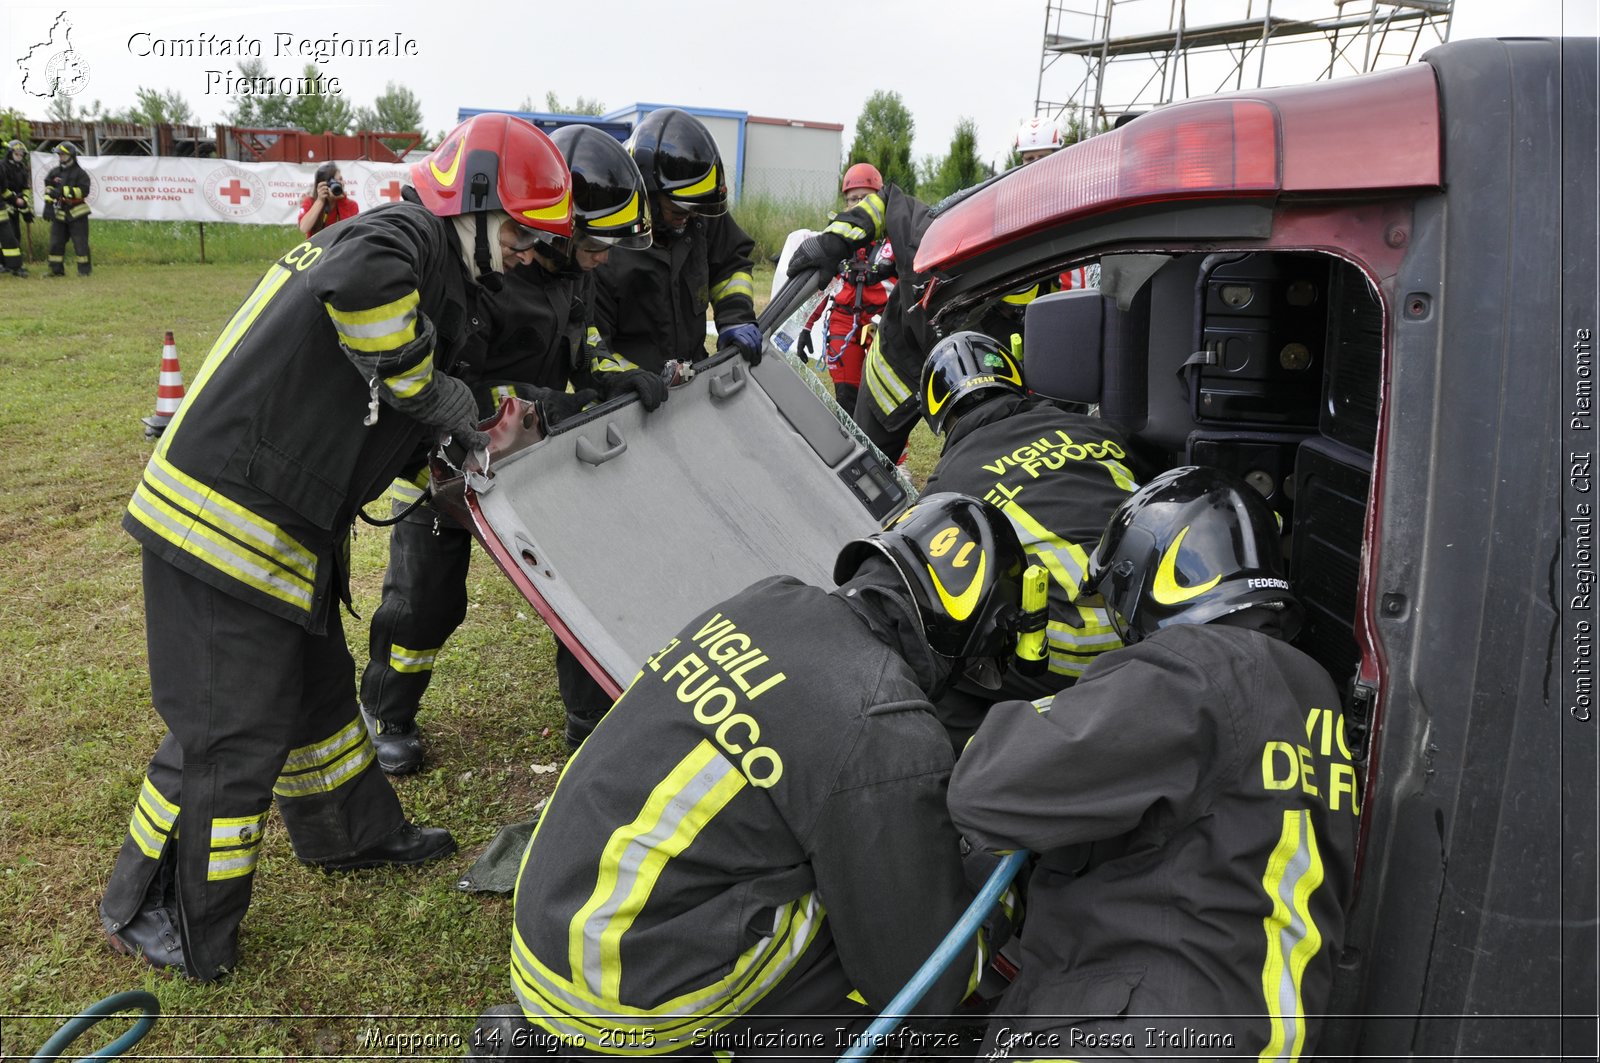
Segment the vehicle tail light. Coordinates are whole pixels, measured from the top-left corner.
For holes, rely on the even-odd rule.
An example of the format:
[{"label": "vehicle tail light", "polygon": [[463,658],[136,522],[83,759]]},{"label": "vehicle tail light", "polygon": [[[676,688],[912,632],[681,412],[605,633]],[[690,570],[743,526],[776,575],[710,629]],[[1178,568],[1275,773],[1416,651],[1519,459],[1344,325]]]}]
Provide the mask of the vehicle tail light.
[{"label": "vehicle tail light", "polygon": [[920,272],[944,267],[1040,227],[1107,210],[1156,201],[1245,194],[1272,195],[1280,189],[1280,144],[1278,111],[1266,101],[1217,99],[1172,106],[1147,115],[1121,129],[1102,134],[1062,150],[970,196],[934,222],[921,243],[913,265]]}]

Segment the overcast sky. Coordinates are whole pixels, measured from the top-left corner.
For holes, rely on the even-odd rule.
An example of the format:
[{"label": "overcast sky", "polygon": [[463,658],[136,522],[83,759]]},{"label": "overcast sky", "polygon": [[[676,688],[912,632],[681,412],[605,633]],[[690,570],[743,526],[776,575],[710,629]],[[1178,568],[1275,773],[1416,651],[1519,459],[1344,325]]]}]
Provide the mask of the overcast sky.
[{"label": "overcast sky", "polygon": [[[272,75],[297,75],[307,59],[273,52],[286,37],[296,48],[335,36],[410,41],[416,54],[397,58],[330,58],[323,66],[354,106],[369,105],[389,80],[403,83],[421,98],[429,131],[453,126],[458,106],[515,109],[525,97],[598,98],[611,109],[636,102],[670,103],[845,125],[845,148],[864,99],[877,88],[898,91],[916,120],[916,154],[944,154],[958,118],[970,117],[978,123],[981,153],[990,160],[1004,158],[1019,119],[1031,113],[1040,87],[1040,53],[1046,6],[1043,0],[895,0],[824,4],[707,0],[685,5],[627,0],[433,3],[399,0],[323,5],[243,2],[165,3],[7,0],[0,22],[0,105],[43,118],[48,101],[24,94],[18,60],[46,37],[63,10],[72,24],[72,45],[89,67],[88,83],[77,98],[118,108],[132,104],[136,86],[180,91],[203,124],[218,121],[231,101],[207,70],[234,73],[236,56],[177,58],[152,54],[158,41],[240,37],[258,41]],[[1597,33],[1595,0],[1457,0],[1451,38]],[[1118,4],[1114,34],[1165,29],[1170,5],[1163,0]],[[1187,22],[1195,27],[1245,17],[1250,0],[1190,0]],[[1068,96],[1082,78],[1064,62],[1048,71],[1043,88],[1047,100]],[[1274,0],[1276,17],[1307,17],[1334,11],[1333,0]],[[1217,89],[1214,75],[1194,70],[1194,94]],[[1304,76],[1268,76],[1268,82],[1309,79],[1320,59],[1312,58]],[[1062,31],[1088,37],[1088,25]],[[1367,4],[1347,3],[1346,15]]]}]

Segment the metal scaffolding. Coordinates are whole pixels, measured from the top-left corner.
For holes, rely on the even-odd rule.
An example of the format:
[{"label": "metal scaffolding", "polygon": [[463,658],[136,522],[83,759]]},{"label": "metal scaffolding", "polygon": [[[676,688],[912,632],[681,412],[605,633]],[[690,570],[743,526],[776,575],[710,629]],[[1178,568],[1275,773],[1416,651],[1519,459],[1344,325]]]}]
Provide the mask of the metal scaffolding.
[{"label": "metal scaffolding", "polygon": [[[1209,3],[1162,0],[1047,0],[1035,115],[1075,118],[1086,127],[1104,128],[1124,114],[1138,113],[1179,99],[1225,91],[1323,80],[1411,63],[1432,46],[1448,41],[1453,0],[1303,0],[1279,0],[1275,15],[1273,0],[1219,0]],[[1156,6],[1168,8],[1163,21]]]}]

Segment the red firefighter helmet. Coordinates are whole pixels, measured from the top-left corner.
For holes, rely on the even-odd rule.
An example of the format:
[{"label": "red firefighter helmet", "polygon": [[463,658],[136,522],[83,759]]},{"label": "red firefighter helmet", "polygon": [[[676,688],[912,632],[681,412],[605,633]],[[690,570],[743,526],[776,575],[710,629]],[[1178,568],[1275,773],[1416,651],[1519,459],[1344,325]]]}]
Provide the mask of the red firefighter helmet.
[{"label": "red firefighter helmet", "polygon": [[571,236],[573,209],[569,171],[561,153],[548,136],[526,121],[502,113],[484,113],[467,119],[446,135],[434,151],[410,167],[413,184],[424,206],[439,217],[500,210],[525,227],[564,238]]},{"label": "red firefighter helmet", "polygon": [[846,194],[853,189],[864,188],[874,192],[881,191],[884,181],[879,171],[870,163],[861,162],[852,165],[844,172],[841,191]]}]

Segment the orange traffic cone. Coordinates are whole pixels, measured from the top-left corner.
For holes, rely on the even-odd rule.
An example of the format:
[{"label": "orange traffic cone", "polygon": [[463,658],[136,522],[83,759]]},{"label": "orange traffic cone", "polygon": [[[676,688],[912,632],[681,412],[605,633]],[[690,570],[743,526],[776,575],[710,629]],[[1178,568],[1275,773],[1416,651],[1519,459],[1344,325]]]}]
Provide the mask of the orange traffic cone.
[{"label": "orange traffic cone", "polygon": [[179,365],[174,338],[171,331],[166,331],[159,374],[155,411],[152,416],[141,419],[146,427],[145,436],[150,439],[160,436],[178,409],[185,395],[185,388]]}]

